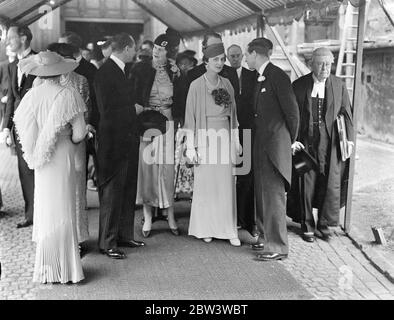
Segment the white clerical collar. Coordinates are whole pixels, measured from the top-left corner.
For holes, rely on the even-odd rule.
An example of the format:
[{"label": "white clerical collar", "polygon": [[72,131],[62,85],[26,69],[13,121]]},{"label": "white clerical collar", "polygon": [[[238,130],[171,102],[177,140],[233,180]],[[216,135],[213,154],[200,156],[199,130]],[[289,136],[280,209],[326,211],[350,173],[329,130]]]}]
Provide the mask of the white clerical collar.
[{"label": "white clerical collar", "polygon": [[326,79],[322,80],[324,81],[319,81],[317,77],[313,74],[312,75],[314,82],[311,97],[317,97],[324,99],[325,97],[325,89]]},{"label": "white clerical collar", "polygon": [[261,76],[262,76],[265,70],[265,69],[269,63],[271,61],[267,60],[260,68],[259,71],[258,71]]},{"label": "white clerical collar", "polygon": [[17,53],[19,54],[17,54],[18,60],[21,60],[25,58],[30,54],[32,50],[30,46],[29,48],[28,48],[22,52],[22,54]]},{"label": "white clerical collar", "polygon": [[112,54],[111,53],[110,59],[112,59],[119,67],[122,71],[123,72],[124,72],[125,66],[126,66],[124,62],[120,59],[114,55]]}]

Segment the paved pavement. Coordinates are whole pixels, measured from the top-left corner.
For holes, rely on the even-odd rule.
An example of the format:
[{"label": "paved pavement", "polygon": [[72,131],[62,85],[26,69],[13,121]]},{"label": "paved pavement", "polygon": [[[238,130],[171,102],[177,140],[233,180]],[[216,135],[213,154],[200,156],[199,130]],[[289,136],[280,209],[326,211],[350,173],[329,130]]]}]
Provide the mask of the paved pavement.
[{"label": "paved pavement", "polygon": [[[86,280],[78,285],[43,285],[31,283],[34,260],[35,247],[31,240],[31,228],[19,230],[15,228],[17,222],[23,218],[21,192],[17,175],[16,158],[10,156],[9,151],[0,146],[0,185],[3,195],[5,213],[0,219],[0,259],[2,266],[2,273],[0,283],[0,299],[159,299],[324,299],[374,299],[379,300],[394,299],[394,284],[378,271],[340,230],[336,229],[334,238],[328,243],[319,240],[312,244],[302,241],[298,234],[299,226],[289,221],[289,230],[290,254],[288,259],[280,262],[265,263],[254,261],[252,252],[248,244],[254,241],[241,230],[240,237],[244,244],[241,248],[235,248],[223,241],[215,241],[208,245],[186,235],[188,219],[187,203],[177,203],[177,215],[183,236],[174,238],[168,231],[164,222],[155,222],[153,236],[146,240],[147,248],[126,250],[129,258],[123,261],[115,261],[98,254],[96,245],[98,216],[97,208],[90,210],[91,239],[89,245],[91,251],[83,260]],[[89,206],[97,206],[97,194],[89,192]],[[140,226],[141,212],[137,212],[136,237],[141,238]]]}]

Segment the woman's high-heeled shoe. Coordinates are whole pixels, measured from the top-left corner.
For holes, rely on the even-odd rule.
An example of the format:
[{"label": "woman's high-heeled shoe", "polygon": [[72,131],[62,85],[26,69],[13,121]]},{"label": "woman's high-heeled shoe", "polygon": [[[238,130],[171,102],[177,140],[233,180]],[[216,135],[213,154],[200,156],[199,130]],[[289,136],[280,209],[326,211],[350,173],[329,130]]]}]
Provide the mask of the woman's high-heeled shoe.
[{"label": "woman's high-heeled shoe", "polygon": [[231,245],[236,247],[240,247],[241,245],[241,243],[239,239],[237,238],[233,238],[235,239],[231,239],[229,240]]},{"label": "woman's high-heeled shoe", "polygon": [[144,238],[148,238],[150,236],[151,230],[146,231],[142,230],[142,234]]},{"label": "woman's high-heeled shoe", "polygon": [[208,238],[203,238],[203,241],[207,243],[213,242],[211,241],[214,240],[210,237]]},{"label": "woman's high-heeled shoe", "polygon": [[179,229],[178,228],[174,229],[170,228],[171,233],[176,236],[179,236],[180,234]]}]

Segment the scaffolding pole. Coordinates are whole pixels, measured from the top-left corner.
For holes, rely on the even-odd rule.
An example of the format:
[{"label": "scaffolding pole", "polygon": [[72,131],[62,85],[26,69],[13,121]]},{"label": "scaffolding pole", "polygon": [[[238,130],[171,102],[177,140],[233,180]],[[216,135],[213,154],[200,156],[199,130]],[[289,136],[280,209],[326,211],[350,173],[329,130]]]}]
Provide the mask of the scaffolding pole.
[{"label": "scaffolding pole", "polygon": [[361,75],[362,71],[363,49],[365,23],[366,7],[366,0],[360,0],[358,10],[359,10],[358,21],[357,35],[356,54],[356,60],[354,84],[353,93],[353,115],[354,137],[354,150],[352,155],[350,159],[349,172],[349,178],[347,192],[347,196],[345,213],[344,222],[344,231],[349,234],[351,226],[352,203],[353,191],[353,186],[355,170],[355,161],[357,133],[357,122],[359,106],[361,102],[362,97],[361,90]]}]

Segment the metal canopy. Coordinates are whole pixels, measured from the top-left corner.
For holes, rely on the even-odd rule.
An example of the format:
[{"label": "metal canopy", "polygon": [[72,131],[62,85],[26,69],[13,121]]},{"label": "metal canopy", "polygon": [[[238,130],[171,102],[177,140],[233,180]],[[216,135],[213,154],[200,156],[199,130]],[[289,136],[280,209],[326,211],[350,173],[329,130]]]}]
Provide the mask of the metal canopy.
[{"label": "metal canopy", "polygon": [[290,23],[295,19],[299,19],[306,10],[319,11],[323,16],[328,10],[340,7],[340,1],[336,0],[231,0],[132,0],[143,9],[180,33],[185,37],[197,36],[202,34],[208,29],[212,29],[219,32],[228,29],[236,30],[237,29],[256,27],[257,23],[256,16],[263,14],[269,24],[274,24],[278,23],[285,24]]},{"label": "metal canopy", "polygon": [[[340,3],[338,0],[128,0],[134,2],[147,12],[179,32],[185,37],[189,37],[201,34],[208,29],[212,29],[219,32],[228,29],[235,30],[241,28],[245,28],[256,27],[257,21],[256,16],[263,14],[269,24],[284,23],[291,23],[293,19],[299,19],[306,10],[312,10],[322,15],[330,9],[339,7]],[[30,24],[39,19],[43,14],[42,9],[44,5],[49,5],[54,9],[71,0],[0,0],[0,16],[6,17],[20,23]]]}]

